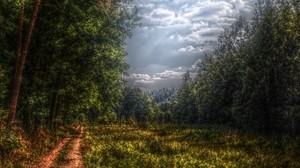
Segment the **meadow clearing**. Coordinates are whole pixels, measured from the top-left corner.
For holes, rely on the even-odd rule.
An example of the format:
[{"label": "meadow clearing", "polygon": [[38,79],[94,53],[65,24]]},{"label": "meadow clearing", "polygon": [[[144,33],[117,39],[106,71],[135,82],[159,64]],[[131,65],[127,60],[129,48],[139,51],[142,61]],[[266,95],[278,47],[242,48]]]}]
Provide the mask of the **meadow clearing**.
[{"label": "meadow clearing", "polygon": [[87,127],[83,140],[83,153],[84,165],[87,167],[135,167],[152,168],[163,167],[300,167],[300,138],[293,139],[281,138],[281,139],[251,134],[228,129],[213,127],[181,127],[169,125],[143,125],[142,127],[122,124],[117,124],[113,125],[104,125]]}]

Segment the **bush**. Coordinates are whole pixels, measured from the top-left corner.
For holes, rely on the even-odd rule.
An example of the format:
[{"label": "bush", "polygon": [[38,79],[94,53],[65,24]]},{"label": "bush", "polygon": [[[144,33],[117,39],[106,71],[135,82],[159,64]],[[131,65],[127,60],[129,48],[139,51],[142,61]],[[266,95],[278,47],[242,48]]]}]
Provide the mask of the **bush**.
[{"label": "bush", "polygon": [[17,136],[15,134],[12,129],[1,129],[0,132],[1,137],[0,138],[0,154],[2,158],[8,156],[18,149],[22,146],[21,143],[21,139]]},{"label": "bush", "polygon": [[8,112],[7,111],[0,108],[0,130],[4,124],[5,126],[5,121],[7,120],[7,116]]}]

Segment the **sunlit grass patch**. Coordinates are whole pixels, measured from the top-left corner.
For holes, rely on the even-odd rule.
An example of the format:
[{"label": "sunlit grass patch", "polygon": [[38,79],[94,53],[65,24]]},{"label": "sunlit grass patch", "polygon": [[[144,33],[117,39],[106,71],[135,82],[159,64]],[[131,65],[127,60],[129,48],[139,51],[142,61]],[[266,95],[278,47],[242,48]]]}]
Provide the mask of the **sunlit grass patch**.
[{"label": "sunlit grass patch", "polygon": [[257,135],[251,135],[232,130],[217,129],[211,128],[177,128],[169,126],[150,126],[146,129],[124,125],[103,125],[87,128],[84,140],[85,146],[84,151],[84,161],[86,167],[154,167],[245,167],[300,167],[299,155],[296,155],[299,149],[300,151],[298,139],[290,141],[282,141]]}]

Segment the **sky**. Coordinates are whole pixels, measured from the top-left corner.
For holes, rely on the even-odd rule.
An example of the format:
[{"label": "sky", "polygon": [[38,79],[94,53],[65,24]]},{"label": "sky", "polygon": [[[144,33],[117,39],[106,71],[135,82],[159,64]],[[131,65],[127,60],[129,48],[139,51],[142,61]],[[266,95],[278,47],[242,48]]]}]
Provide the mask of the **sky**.
[{"label": "sky", "polygon": [[167,87],[180,87],[183,74],[188,70],[192,72],[196,72],[197,64],[205,54],[212,52],[217,42],[217,37],[223,31],[224,27],[229,26],[235,21],[238,16],[243,15],[249,17],[251,14],[251,8],[253,1],[247,0],[133,0],[133,3],[140,8],[141,26],[133,30],[133,34],[132,38],[128,39],[126,49],[128,53],[126,59],[131,68],[127,71],[129,75],[125,77],[128,86],[138,87],[145,90],[152,90]]}]

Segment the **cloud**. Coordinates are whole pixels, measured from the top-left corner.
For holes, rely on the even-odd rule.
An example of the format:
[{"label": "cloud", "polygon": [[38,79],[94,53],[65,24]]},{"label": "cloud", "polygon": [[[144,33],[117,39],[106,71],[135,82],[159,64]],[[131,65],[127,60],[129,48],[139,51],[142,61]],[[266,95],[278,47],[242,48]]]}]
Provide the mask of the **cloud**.
[{"label": "cloud", "polygon": [[161,73],[158,73],[154,75],[155,78],[166,79],[181,79],[183,74],[186,72],[182,72],[174,70],[167,70]]},{"label": "cloud", "polygon": [[183,12],[184,12],[183,16],[194,20],[202,19],[204,18],[208,20],[213,19],[218,19],[224,17],[228,17],[232,16],[233,12],[233,5],[230,3],[223,1],[214,2],[210,1],[200,1],[195,5],[189,8],[185,8]]},{"label": "cloud", "polygon": [[186,72],[181,71],[179,71],[183,69],[178,68],[180,69],[169,70],[163,71],[165,72],[157,73],[151,76],[147,74],[136,74],[134,73],[124,77],[127,81],[131,81],[131,83],[140,84],[140,83],[145,84],[153,83],[157,81],[167,80],[172,79],[181,79],[183,74]]},{"label": "cloud", "polygon": [[138,87],[144,89],[144,90],[148,90],[164,88],[178,87],[181,86],[182,82],[182,78],[184,74],[188,71],[190,71],[193,78],[194,76],[195,78],[197,70],[196,67],[184,67],[180,66],[180,67],[175,68],[151,75],[145,74],[139,74],[133,73],[128,76],[123,77],[127,81],[126,85],[129,86]]},{"label": "cloud", "polygon": [[162,28],[167,27],[178,26],[180,27],[189,23],[189,22],[186,18],[178,16],[177,13],[176,13],[170,9],[169,9],[162,7],[161,8],[153,9],[149,14],[145,14],[144,16],[143,25],[152,26],[155,28]]},{"label": "cloud", "polygon": [[[177,88],[181,86],[182,84],[182,78],[187,69],[188,70],[189,70],[192,77],[193,79],[196,75],[196,69],[193,69],[185,67],[179,67],[174,69],[163,71],[165,72],[155,74],[149,77],[147,74],[131,74],[130,76],[126,76],[125,78],[127,83],[126,84],[127,86],[132,87],[138,87],[144,90],[150,90],[164,88],[169,88],[173,87]],[[146,78],[141,78],[144,77]]]},{"label": "cloud", "polygon": [[193,31],[189,34],[185,36],[182,36],[180,40],[182,42],[188,42],[196,44],[203,44],[208,41],[217,41],[217,37],[223,30],[223,28],[220,28],[208,27],[206,28],[205,28]]},{"label": "cloud", "polygon": [[196,52],[196,49],[192,46],[190,45],[184,48],[180,48],[178,51],[179,53],[183,53]]},{"label": "cloud", "polygon": [[142,67],[130,68],[133,70],[131,71],[135,71],[133,73],[141,74],[145,74],[147,73],[149,75],[153,75],[157,73],[162,72],[168,69],[170,69],[170,67],[161,65],[159,64],[152,64]]},{"label": "cloud", "polygon": [[[128,53],[127,60],[130,66],[129,74],[135,74],[128,79],[130,84],[136,87],[151,88],[159,87],[169,85],[179,86],[177,82],[181,82],[180,76],[188,69],[195,69],[196,62],[200,60],[206,53],[210,53],[216,44],[218,35],[223,31],[223,27],[232,24],[241,13],[248,15],[251,8],[250,0],[142,0],[134,0],[134,3],[141,8],[142,23],[142,27],[138,28],[133,31],[133,38],[127,40],[127,51]],[[177,67],[186,67],[184,71],[178,70]],[[149,75],[147,76],[139,77],[140,74]]]},{"label": "cloud", "polygon": [[189,46],[181,48],[178,50],[178,53],[182,55],[186,55],[188,56],[192,54],[199,54],[201,52],[205,52],[203,47],[202,46],[198,47],[196,47],[196,48],[191,45],[189,45]]},{"label": "cloud", "polygon": [[163,8],[157,8],[159,9],[154,9],[150,14],[151,17],[160,19],[165,18],[171,18],[175,17],[175,13],[167,9]]}]

